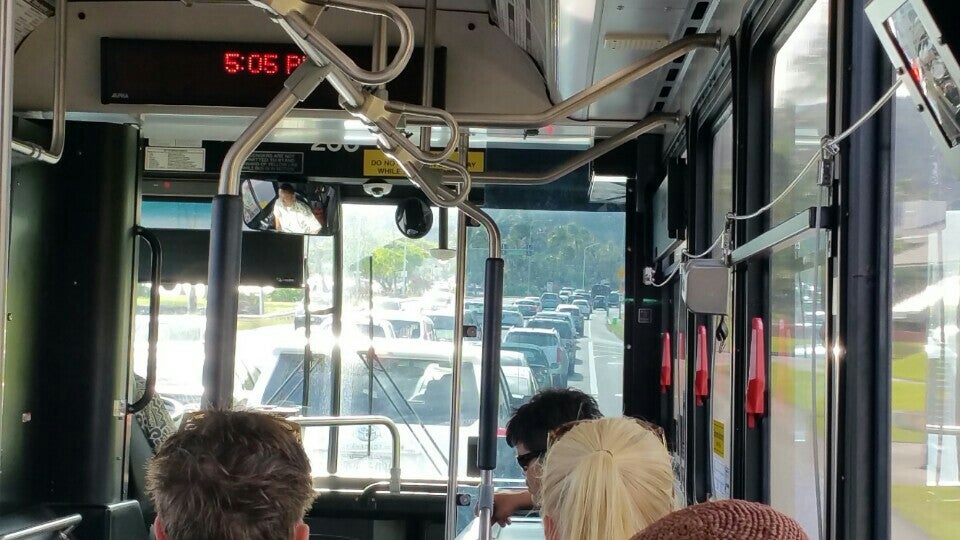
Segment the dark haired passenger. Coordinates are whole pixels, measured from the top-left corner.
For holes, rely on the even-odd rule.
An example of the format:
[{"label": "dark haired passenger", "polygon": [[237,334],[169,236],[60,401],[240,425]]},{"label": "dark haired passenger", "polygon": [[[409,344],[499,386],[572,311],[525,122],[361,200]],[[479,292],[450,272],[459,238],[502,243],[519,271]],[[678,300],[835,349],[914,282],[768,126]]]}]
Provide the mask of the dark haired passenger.
[{"label": "dark haired passenger", "polygon": [[576,420],[597,419],[602,417],[596,400],[591,396],[579,390],[571,388],[551,388],[542,391],[532,397],[530,401],[518,408],[506,426],[506,439],[508,444],[516,450],[518,463],[524,472],[528,491],[500,492],[495,495],[493,521],[503,527],[511,522],[510,517],[520,511],[534,509],[537,505],[540,488],[541,461],[547,450],[547,439],[550,432],[562,425]]},{"label": "dark haired passenger", "polygon": [[296,426],[280,418],[261,413],[233,411],[205,411],[196,417],[185,421],[180,430],[166,440],[148,465],[147,488],[156,505],[155,531],[158,540],[307,540],[310,532],[302,519],[315,496],[308,458],[296,436]]}]

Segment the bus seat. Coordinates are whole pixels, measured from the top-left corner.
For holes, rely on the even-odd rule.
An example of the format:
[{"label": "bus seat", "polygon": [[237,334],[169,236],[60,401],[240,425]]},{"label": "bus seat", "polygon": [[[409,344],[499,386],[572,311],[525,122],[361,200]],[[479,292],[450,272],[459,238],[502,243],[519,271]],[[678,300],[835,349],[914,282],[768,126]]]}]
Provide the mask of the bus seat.
[{"label": "bus seat", "polygon": [[154,520],[156,514],[153,502],[146,492],[145,483],[147,463],[154,453],[145,433],[135,422],[131,422],[130,453],[129,465],[130,469],[128,493],[128,498],[139,501],[145,523],[151,524]]}]

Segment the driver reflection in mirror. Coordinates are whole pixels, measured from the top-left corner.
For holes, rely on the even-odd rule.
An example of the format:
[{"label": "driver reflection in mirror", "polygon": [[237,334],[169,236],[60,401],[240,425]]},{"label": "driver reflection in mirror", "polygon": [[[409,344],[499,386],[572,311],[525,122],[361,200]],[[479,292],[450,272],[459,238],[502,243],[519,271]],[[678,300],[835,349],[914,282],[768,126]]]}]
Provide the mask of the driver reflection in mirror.
[{"label": "driver reflection in mirror", "polygon": [[280,185],[277,199],[273,211],[275,228],[279,231],[300,234],[319,234],[321,226],[310,207],[303,202],[297,199],[296,193],[292,185],[288,183]]}]

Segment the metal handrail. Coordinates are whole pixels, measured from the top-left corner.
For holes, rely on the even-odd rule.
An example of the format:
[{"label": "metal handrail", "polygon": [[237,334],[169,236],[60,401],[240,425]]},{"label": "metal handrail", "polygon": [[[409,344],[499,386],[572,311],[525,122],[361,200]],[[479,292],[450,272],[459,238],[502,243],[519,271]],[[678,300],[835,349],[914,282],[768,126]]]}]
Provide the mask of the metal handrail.
[{"label": "metal handrail", "polygon": [[40,161],[53,164],[58,163],[62,156],[65,142],[65,77],[67,46],[67,0],[57,0],[55,15],[56,19],[55,54],[53,111],[53,122],[50,149],[48,150],[35,143],[13,139],[10,146],[14,151]]},{"label": "metal handrail", "polygon": [[550,170],[540,173],[518,172],[493,172],[473,174],[473,181],[478,184],[542,185],[551,183],[645,133],[658,127],[669,124],[680,125],[684,120],[679,114],[661,113],[656,113],[646,117],[640,121],[595,145],[571,157]]},{"label": "metal handrail", "polygon": [[390,476],[390,491],[397,494],[400,490],[400,460],[401,446],[399,430],[395,422],[386,416],[317,416],[315,417],[297,417],[289,418],[290,422],[294,422],[304,427],[332,427],[355,426],[369,426],[380,425],[384,426],[390,431],[392,438],[392,464]]},{"label": "metal handrail", "polygon": [[82,517],[79,513],[58,518],[17,531],[0,536],[0,540],[17,540],[30,538],[39,534],[60,531],[74,527],[82,521]]},{"label": "metal handrail", "polygon": [[[428,493],[441,494],[446,493],[447,486],[446,483],[411,482],[407,483],[401,483],[401,490],[405,489],[410,490],[418,490],[419,493]],[[379,481],[366,486],[356,500],[362,505],[367,503],[382,488],[389,487],[389,483],[384,481]]]},{"label": "metal handrail", "polygon": [[138,226],[135,230],[136,235],[146,240],[151,249],[151,287],[149,303],[148,342],[147,373],[144,386],[144,394],[134,403],[127,406],[127,414],[134,414],[143,410],[154,396],[157,376],[157,347],[159,328],[160,299],[159,292],[161,285],[162,257],[162,247],[159,239],[153,232],[148,229]]},{"label": "metal handrail", "polygon": [[294,107],[309,96],[329,72],[328,68],[318,67],[309,61],[299,65],[284,84],[284,87],[261,114],[251,123],[229,149],[221,167],[219,194],[238,195],[242,169],[246,160],[256,148]]},{"label": "metal handrail", "polygon": [[[368,0],[251,0],[251,3],[274,13],[286,19],[290,27],[296,31],[300,38],[316,50],[328,62],[336,67],[352,80],[364,85],[374,86],[388,83],[399,76],[411,58],[414,46],[414,32],[413,25],[408,16],[399,8],[388,2]],[[299,10],[304,4],[321,8],[331,8],[383,17],[393,22],[399,31],[400,37],[399,49],[392,61],[385,67],[377,71],[369,71],[361,68],[339,48],[314,28],[314,24]]]}]

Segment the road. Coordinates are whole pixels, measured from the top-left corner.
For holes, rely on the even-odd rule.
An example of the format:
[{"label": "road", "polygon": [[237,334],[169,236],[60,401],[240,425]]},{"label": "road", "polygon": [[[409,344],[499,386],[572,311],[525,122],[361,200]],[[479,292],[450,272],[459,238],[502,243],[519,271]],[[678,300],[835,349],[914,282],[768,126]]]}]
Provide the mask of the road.
[{"label": "road", "polygon": [[[607,312],[596,310],[585,326],[585,336],[579,340],[580,349],[577,354],[576,374],[570,377],[570,386],[578,388],[596,398],[603,414],[607,416],[622,415],[623,369],[623,342],[607,328]],[[618,315],[617,310],[612,310],[612,315]]]}]

